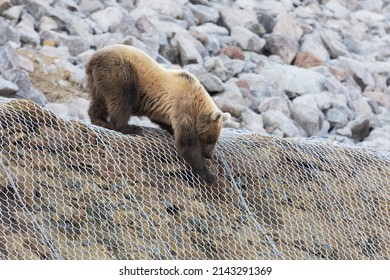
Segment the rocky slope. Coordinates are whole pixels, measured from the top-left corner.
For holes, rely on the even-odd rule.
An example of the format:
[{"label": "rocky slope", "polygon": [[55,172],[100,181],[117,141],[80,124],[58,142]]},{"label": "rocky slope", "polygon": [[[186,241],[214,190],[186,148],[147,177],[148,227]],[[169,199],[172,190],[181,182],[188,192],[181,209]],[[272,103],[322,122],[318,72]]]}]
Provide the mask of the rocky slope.
[{"label": "rocky slope", "polygon": [[225,130],[214,157],[209,163],[218,177],[218,186],[209,187],[194,177],[177,154],[172,138],[159,130],[145,129],[143,135],[127,136],[72,120],[65,120],[27,101],[7,101],[0,100],[0,259],[247,259],[365,259],[388,260],[390,255],[389,208],[390,156],[383,153],[314,141],[293,140]]},{"label": "rocky slope", "polygon": [[[292,0],[216,0],[212,1],[196,0],[164,0],[160,1],[142,0],[101,1],[97,0],[23,0],[0,0],[0,95],[8,97],[21,97],[30,99],[49,108],[55,112],[75,116],[82,119],[86,118],[87,96],[82,86],[84,75],[84,62],[95,50],[112,43],[131,44],[144,50],[161,63],[168,67],[181,67],[195,74],[205,86],[220,107],[234,116],[227,126],[285,137],[304,137],[313,136],[331,138],[341,142],[386,150],[390,150],[390,11],[390,0],[359,1],[355,0],[304,1]],[[147,120],[134,118],[134,122],[148,124]]]}]

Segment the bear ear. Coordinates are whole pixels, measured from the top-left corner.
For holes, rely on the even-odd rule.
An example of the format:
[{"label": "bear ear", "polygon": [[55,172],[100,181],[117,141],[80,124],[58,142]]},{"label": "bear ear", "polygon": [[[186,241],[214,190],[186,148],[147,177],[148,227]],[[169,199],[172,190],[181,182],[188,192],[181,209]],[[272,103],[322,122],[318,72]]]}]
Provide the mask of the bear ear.
[{"label": "bear ear", "polygon": [[229,113],[223,113],[223,112],[219,110],[214,113],[213,113],[211,117],[211,121],[214,122],[218,120],[222,117],[222,120],[225,121],[229,120],[231,116]]},{"label": "bear ear", "polygon": [[214,122],[218,120],[223,116],[223,113],[222,112],[218,110],[219,111],[214,112],[211,116],[211,121]]},{"label": "bear ear", "polygon": [[230,113],[223,113],[222,115],[223,121],[228,121],[231,117]]}]

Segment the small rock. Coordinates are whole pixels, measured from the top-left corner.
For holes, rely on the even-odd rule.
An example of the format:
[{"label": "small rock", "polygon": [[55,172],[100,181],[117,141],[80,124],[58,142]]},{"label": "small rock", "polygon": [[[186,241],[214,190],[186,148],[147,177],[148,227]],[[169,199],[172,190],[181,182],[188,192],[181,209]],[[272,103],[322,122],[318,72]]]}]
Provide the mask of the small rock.
[{"label": "small rock", "polygon": [[386,17],[382,14],[372,12],[364,10],[360,10],[355,12],[354,12],[350,15],[353,17],[361,21],[368,22],[378,21],[382,21],[386,20]]},{"label": "small rock", "polygon": [[91,17],[102,31],[103,32],[111,32],[115,31],[116,27],[118,27],[123,18],[123,14],[122,13],[118,8],[112,7],[107,7],[109,8],[92,13]]},{"label": "small rock", "polygon": [[276,34],[271,34],[269,38],[266,41],[265,50],[271,55],[277,55],[282,59],[284,63],[289,64],[292,62],[296,55],[298,51],[299,46],[297,40],[282,35]]},{"label": "small rock", "polygon": [[11,20],[18,20],[20,17],[23,9],[23,5],[15,5],[17,6],[13,6],[3,12],[2,15],[5,18]]},{"label": "small rock", "polygon": [[13,97],[14,95],[18,90],[19,89],[17,85],[11,82],[6,80],[0,75],[0,96],[7,97]]},{"label": "small rock", "polygon": [[361,144],[361,147],[378,149],[379,150],[390,151],[390,125],[386,125],[386,126],[376,128],[371,131],[369,135]]},{"label": "small rock", "polygon": [[289,12],[291,13],[283,13],[278,15],[275,25],[273,29],[273,33],[277,33],[283,35],[287,37],[290,37],[297,41],[299,41],[303,34],[303,30],[302,29],[297,23],[294,13]]},{"label": "small rock", "polygon": [[272,133],[278,129],[283,132],[283,137],[292,137],[307,136],[305,132],[301,129],[300,129],[296,123],[285,115],[285,114],[280,111],[271,109],[261,114],[263,122],[264,127],[268,133]]},{"label": "small rock", "polygon": [[257,114],[248,108],[247,108],[241,113],[242,120],[244,123],[245,124],[244,127],[245,128],[251,131],[262,134],[266,134],[266,132],[264,128],[263,127],[262,115],[258,114]]},{"label": "small rock", "polygon": [[258,23],[257,17],[254,11],[252,10],[244,10],[227,7],[222,7],[219,11],[221,16],[222,24],[232,31],[234,27],[245,27]]},{"label": "small rock", "polygon": [[39,29],[40,31],[49,30],[58,30],[59,27],[57,21],[50,17],[45,16],[40,19],[40,24]]},{"label": "small rock", "polygon": [[190,8],[197,20],[198,24],[204,24],[202,23],[210,22],[217,23],[217,22],[219,18],[219,13],[218,9],[215,8],[202,5],[191,5]]},{"label": "small rock", "polygon": [[263,113],[269,110],[278,110],[285,114],[287,117],[291,117],[291,112],[289,106],[288,99],[284,98],[281,96],[277,96],[275,97],[270,97],[265,99],[258,107],[258,111],[262,113]]},{"label": "small rock", "polygon": [[339,35],[334,31],[329,29],[326,29],[320,32],[322,40],[331,58],[337,58],[341,56],[345,56],[349,57],[350,55],[348,50],[344,44],[342,42]]},{"label": "small rock", "polygon": [[319,110],[315,104],[311,106],[299,102],[299,97],[294,99],[291,106],[291,111],[293,119],[306,131],[308,136],[313,136],[318,134],[322,127],[325,117],[323,113]]},{"label": "small rock", "polygon": [[184,66],[184,69],[196,76],[205,88],[210,94],[221,92],[224,90],[224,83],[216,76],[207,72],[206,69],[201,66],[197,64],[193,64],[192,66],[191,64],[189,65]]},{"label": "small rock", "polygon": [[105,7],[104,6],[99,0],[81,0],[78,6],[81,12],[82,12],[85,14],[90,14],[97,11],[101,10]]},{"label": "small rock", "polygon": [[356,115],[362,115],[372,117],[374,116],[372,109],[368,102],[367,98],[363,97],[360,97],[352,102],[352,105]]},{"label": "small rock", "polygon": [[305,94],[322,92],[324,89],[324,83],[326,79],[323,75],[311,70],[288,65],[272,64],[274,65],[267,65],[263,67],[257,67],[255,71],[259,74],[260,78],[270,83],[274,83],[278,85],[280,89],[287,93],[291,93],[293,95],[301,95]]},{"label": "small rock", "polygon": [[89,118],[87,111],[89,106],[89,101],[83,98],[73,98],[63,103],[49,103],[45,105],[45,108],[51,111],[56,114],[61,115],[78,118],[78,119],[83,120],[88,120]]},{"label": "small rock", "polygon": [[10,8],[11,8],[12,5],[10,1],[8,0],[0,0],[0,13],[1,13]]},{"label": "small rock", "polygon": [[260,38],[259,36],[254,33],[243,27],[237,26],[238,27],[233,27],[231,30],[231,37],[235,39],[238,43],[239,46],[244,50],[258,52],[260,52],[265,45],[266,44],[265,40]]},{"label": "small rock", "polygon": [[311,53],[309,52],[298,52],[296,56],[294,61],[294,65],[304,68],[308,68],[325,65],[324,61],[320,59]]},{"label": "small rock", "polygon": [[325,4],[325,7],[331,11],[332,11],[334,17],[340,18],[344,18],[348,16],[350,13],[350,11],[340,3],[336,0],[331,0]]},{"label": "small rock", "polygon": [[199,42],[195,40],[189,35],[179,33],[174,36],[174,40],[175,40],[177,45],[180,57],[181,64],[183,65],[192,64],[190,63],[202,64],[203,60],[201,55],[198,51],[194,44],[197,42],[199,43]]},{"label": "small rock", "polygon": [[203,65],[207,72],[210,72],[218,77],[223,81],[225,81],[233,77],[233,73],[231,72],[225,67],[224,62],[220,57],[207,57],[204,61]]},{"label": "small rock", "polygon": [[230,113],[232,117],[237,118],[239,118],[244,110],[246,110],[246,107],[242,105],[238,104],[233,100],[232,100],[225,98],[221,98],[223,97],[216,95],[218,96],[213,96],[213,98],[217,106],[221,111]]},{"label": "small rock", "polygon": [[25,71],[17,69],[12,69],[4,72],[4,77],[9,81],[10,81],[18,86],[18,90],[15,96],[15,97],[20,98],[29,99],[40,105],[44,105],[47,103],[47,99],[44,94],[35,88],[32,84],[27,73]]},{"label": "small rock", "polygon": [[312,32],[314,33],[306,34],[302,37],[301,42],[300,51],[303,52],[309,52],[323,61],[327,62],[330,58],[329,54],[323,43],[319,32],[317,31]]},{"label": "small rock", "polygon": [[244,82],[248,86],[247,90],[256,98],[259,104],[269,97],[280,96],[285,96],[282,90],[273,82],[266,79],[260,75],[253,73],[243,73],[239,75],[239,81],[240,83]]},{"label": "small rock", "polygon": [[351,138],[352,138],[358,141],[362,141],[364,138],[368,136],[370,132],[371,124],[369,117],[366,115],[359,115],[357,118],[352,121],[348,123],[347,127],[351,130]]},{"label": "small rock", "polygon": [[236,59],[243,60],[245,59],[245,56],[241,48],[237,47],[238,46],[230,45],[232,46],[227,46],[221,49],[219,53],[227,56],[232,59]]},{"label": "small rock", "polygon": [[364,64],[358,61],[348,58],[343,57],[338,59],[335,63],[336,66],[342,69],[343,69],[352,75],[357,84],[359,85],[362,90],[364,90],[368,87],[373,88],[375,88],[375,81],[371,73],[372,73]]},{"label": "small rock", "polygon": [[225,76],[230,77],[230,74],[235,77],[239,74],[243,72],[245,66],[245,62],[243,60],[235,59],[230,59],[224,56],[221,56],[222,59],[228,75]]},{"label": "small rock", "polygon": [[385,108],[390,109],[390,95],[379,92],[378,92],[367,91],[363,93],[364,95],[365,96],[374,101],[380,106],[384,107]]},{"label": "small rock", "polygon": [[346,126],[348,122],[348,116],[342,111],[336,108],[330,108],[326,113],[325,118],[330,124],[331,128],[341,128]]},{"label": "small rock", "polygon": [[272,33],[273,29],[275,25],[275,22],[274,17],[266,13],[261,13],[258,17],[258,21],[265,29],[266,33]]},{"label": "small rock", "polygon": [[158,1],[150,0],[138,0],[137,3],[137,7],[147,7],[152,9],[156,11],[161,14],[168,16],[175,19],[178,19],[183,17],[183,5],[184,1],[168,0],[162,0]]},{"label": "small rock", "polygon": [[194,30],[199,33],[208,36],[210,35],[227,36],[229,35],[229,32],[225,27],[219,26],[213,23],[208,23],[210,22],[196,26],[192,26],[191,25],[190,30]]},{"label": "small rock", "polygon": [[64,46],[68,48],[71,55],[73,56],[77,56],[77,55],[90,49],[90,45],[89,41],[79,36],[68,35],[66,34],[60,33],[50,30],[44,30],[44,31],[40,33],[41,39],[46,40],[51,40],[55,42],[57,47],[58,46]]}]

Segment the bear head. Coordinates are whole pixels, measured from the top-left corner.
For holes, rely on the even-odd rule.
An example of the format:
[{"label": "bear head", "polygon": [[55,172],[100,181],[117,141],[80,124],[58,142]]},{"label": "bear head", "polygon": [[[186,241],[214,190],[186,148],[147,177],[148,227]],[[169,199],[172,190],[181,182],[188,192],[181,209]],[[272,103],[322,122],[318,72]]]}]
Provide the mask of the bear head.
[{"label": "bear head", "polygon": [[215,146],[218,139],[220,135],[221,130],[223,121],[230,120],[230,114],[218,110],[214,112],[209,114],[199,114],[197,121],[197,126],[196,126],[199,139],[201,143],[202,153],[204,157],[209,159],[212,157]]}]

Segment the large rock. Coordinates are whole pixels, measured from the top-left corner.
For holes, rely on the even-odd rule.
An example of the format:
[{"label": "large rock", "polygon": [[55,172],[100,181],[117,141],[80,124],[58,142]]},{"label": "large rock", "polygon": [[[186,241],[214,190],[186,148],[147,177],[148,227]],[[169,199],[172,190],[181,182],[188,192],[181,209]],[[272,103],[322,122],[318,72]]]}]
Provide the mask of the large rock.
[{"label": "large rock", "polygon": [[68,48],[71,55],[76,56],[90,49],[91,45],[90,41],[86,39],[79,36],[69,35],[57,32],[50,30],[45,30],[40,33],[41,40],[50,40],[55,42],[57,46],[64,46]]},{"label": "large rock", "polygon": [[217,8],[205,6],[206,5],[190,5],[190,8],[197,20],[197,24],[202,24],[208,22],[210,22],[217,23],[217,22],[219,18],[219,12]]},{"label": "large rock", "polygon": [[276,110],[269,110],[261,114],[262,116],[263,124],[265,129],[268,133],[272,133],[278,129],[282,132],[284,137],[294,137],[307,136],[305,132],[301,129],[299,127],[295,122],[286,116],[283,112]]},{"label": "large rock", "polygon": [[303,52],[309,52],[323,61],[327,62],[330,58],[330,56],[325,46],[324,45],[319,32],[317,31],[316,31],[312,33],[304,35],[301,40],[300,51]]},{"label": "large rock", "polygon": [[107,7],[109,8],[92,13],[91,17],[96,23],[102,32],[111,32],[115,31],[116,27],[118,27],[121,22],[123,18],[123,13],[118,8],[112,7]]},{"label": "large rock", "polygon": [[361,146],[367,148],[371,148],[383,150],[388,151],[390,152],[390,125],[387,125],[382,127],[373,129],[370,133],[368,137],[361,143]]},{"label": "large rock", "polygon": [[289,64],[292,62],[296,55],[299,49],[299,45],[297,40],[293,38],[278,34],[273,33],[267,38],[266,42],[265,49],[269,54],[273,55],[277,55],[281,58],[284,63]]},{"label": "large rock", "polygon": [[190,72],[197,77],[202,84],[208,92],[212,94],[216,93],[221,92],[224,90],[224,83],[216,76],[207,72],[206,69],[201,66],[201,65],[196,64],[190,65],[185,65],[184,69]]},{"label": "large rock", "polygon": [[162,0],[158,1],[150,0],[140,0],[138,1],[137,2],[137,6],[142,8],[143,7],[147,7],[152,9],[156,11],[161,14],[166,15],[175,19],[178,19],[183,17],[183,4],[187,1],[183,0]]},{"label": "large rock", "polygon": [[354,79],[363,91],[367,88],[365,87],[375,88],[375,81],[372,75],[372,71],[369,70],[364,63],[362,63],[356,60],[344,57],[340,57],[333,65],[334,65],[342,69],[343,69],[352,75]]},{"label": "large rock", "polygon": [[239,46],[244,50],[257,52],[261,52],[261,51],[265,45],[266,41],[244,27],[236,26],[238,27],[233,27],[231,30],[231,37],[235,39],[238,43]]},{"label": "large rock", "polygon": [[349,57],[350,55],[349,51],[343,43],[339,35],[334,31],[329,29],[325,29],[325,30],[320,31],[322,40],[331,58],[337,58],[341,56],[345,56]]},{"label": "large rock", "polygon": [[273,27],[273,32],[276,33],[289,37],[291,37],[297,41],[299,41],[303,34],[303,30],[302,29],[298,24],[296,19],[294,13],[283,13],[277,16],[274,28]]},{"label": "large rock", "polygon": [[308,105],[304,102],[300,102],[300,97],[295,98],[292,103],[290,107],[293,119],[306,131],[308,136],[313,136],[317,135],[321,130],[323,126],[323,122],[325,118],[324,114],[321,111],[316,105],[317,104]]},{"label": "large rock", "polygon": [[0,96],[7,97],[12,97],[18,90],[19,89],[17,85],[11,82],[6,80],[0,75]]},{"label": "large rock", "polygon": [[[179,33],[174,36],[173,40],[175,40],[179,52],[181,64],[184,65],[195,63],[198,64],[202,64],[203,62],[202,56],[200,52],[198,50],[199,49],[203,49],[203,47],[200,43],[200,42],[196,40],[188,34]],[[196,44],[200,45],[199,46],[197,50]]]},{"label": "large rock", "polygon": [[289,96],[302,95],[312,93],[316,93],[320,92],[324,90],[324,83],[326,79],[323,75],[311,70],[288,65],[273,64],[261,67],[257,67],[256,71],[260,76],[263,79],[270,83],[274,83],[278,85],[280,89],[286,92]]},{"label": "large rock", "polygon": [[230,30],[238,26],[245,27],[247,27],[254,24],[258,22],[256,14],[253,10],[244,10],[227,7],[222,7],[219,11],[221,16],[222,24],[225,26]]},{"label": "large rock", "polygon": [[44,94],[37,89],[33,86],[30,79],[28,75],[25,71],[17,69],[12,69],[5,71],[4,76],[6,79],[18,86],[18,90],[13,97],[27,99],[31,100],[40,105],[44,105],[47,103],[47,99]]}]

